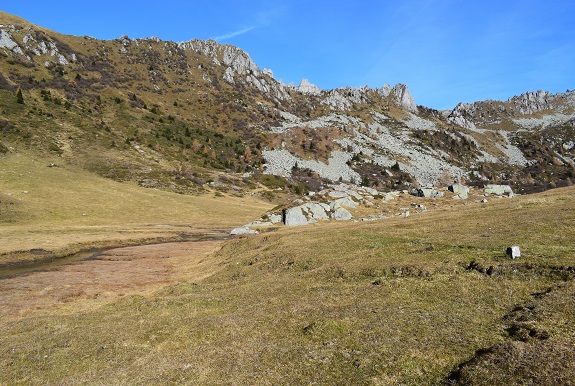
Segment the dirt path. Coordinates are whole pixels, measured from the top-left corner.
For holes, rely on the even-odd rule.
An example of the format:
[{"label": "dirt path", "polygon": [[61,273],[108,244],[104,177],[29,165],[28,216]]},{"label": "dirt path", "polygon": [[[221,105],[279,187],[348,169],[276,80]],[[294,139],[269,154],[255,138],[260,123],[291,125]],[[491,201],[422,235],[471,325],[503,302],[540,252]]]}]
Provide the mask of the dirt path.
[{"label": "dirt path", "polygon": [[119,248],[109,250],[99,255],[96,259],[72,263],[45,271],[40,271],[0,280],[0,317],[16,317],[33,313],[44,314],[55,308],[69,308],[71,312],[82,308],[89,309],[108,303],[123,296],[153,292],[163,285],[177,280],[198,281],[218,271],[218,262],[208,258],[210,254],[218,250],[224,241],[220,240],[205,241],[169,243]]}]

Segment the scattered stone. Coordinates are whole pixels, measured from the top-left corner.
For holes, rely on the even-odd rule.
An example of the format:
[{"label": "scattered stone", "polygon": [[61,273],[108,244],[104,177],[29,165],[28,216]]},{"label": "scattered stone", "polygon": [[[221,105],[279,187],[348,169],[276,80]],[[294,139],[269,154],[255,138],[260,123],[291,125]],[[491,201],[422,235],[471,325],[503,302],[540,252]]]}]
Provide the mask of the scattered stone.
[{"label": "scattered stone", "polygon": [[368,187],[362,187],[362,189],[370,195],[373,196],[377,196],[379,193],[376,189]]},{"label": "scattered stone", "polygon": [[418,209],[420,211],[426,211],[427,209],[427,207],[421,204],[413,203],[412,206],[413,207],[416,209]]},{"label": "scattered stone", "polygon": [[388,192],[390,193],[385,193],[385,195],[383,197],[383,201],[385,202],[393,200],[399,195],[399,192]]},{"label": "scattered stone", "polygon": [[253,230],[245,226],[244,226],[233,229],[230,233],[232,235],[240,235],[251,234],[255,234],[260,233],[256,230]]},{"label": "scattered stone", "polygon": [[487,203],[489,201],[485,198],[484,198],[479,202],[483,203]]},{"label": "scattered stone", "polygon": [[247,224],[243,226],[249,228],[252,227],[262,227],[269,226],[273,225],[272,222],[266,221],[257,220],[248,224]]},{"label": "scattered stone", "polygon": [[511,259],[515,259],[520,257],[521,255],[519,246],[511,246],[506,249],[506,253]]},{"label": "scattered stone", "polygon": [[267,216],[269,220],[272,224],[276,224],[282,222],[282,216],[278,214],[271,214]]}]

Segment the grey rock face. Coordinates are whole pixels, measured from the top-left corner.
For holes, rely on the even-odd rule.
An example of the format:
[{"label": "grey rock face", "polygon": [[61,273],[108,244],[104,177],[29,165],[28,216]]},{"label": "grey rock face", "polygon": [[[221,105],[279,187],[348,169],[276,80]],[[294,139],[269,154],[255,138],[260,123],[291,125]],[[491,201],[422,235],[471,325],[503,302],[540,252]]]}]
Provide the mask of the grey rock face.
[{"label": "grey rock face", "polygon": [[470,111],[474,111],[474,105],[466,103],[459,103],[448,116],[448,121],[454,124],[474,131],[478,131],[478,130],[473,122],[470,117],[471,114]]},{"label": "grey rock face", "polygon": [[393,95],[395,102],[400,105],[403,106],[412,112],[417,112],[417,106],[408,88],[405,84],[396,84],[391,91]]},{"label": "grey rock face", "polygon": [[289,208],[284,211],[284,224],[287,226],[291,226],[306,225],[309,223],[307,219],[302,210],[302,206],[296,206],[298,207]]},{"label": "grey rock face", "polygon": [[9,50],[13,50],[14,48],[18,47],[18,44],[13,40],[11,35],[6,31],[2,29],[0,29],[0,48],[5,48]]},{"label": "grey rock face", "polygon": [[273,72],[270,70],[260,70],[256,64],[245,51],[233,46],[219,43],[213,40],[206,40],[194,39],[187,42],[178,43],[178,48],[186,50],[192,50],[203,54],[211,58],[213,63],[219,66],[221,65],[226,67],[223,78],[226,82],[234,84],[239,83],[247,84],[256,88],[261,92],[270,94],[280,100],[290,100],[291,98],[284,88],[282,84],[273,79]]}]

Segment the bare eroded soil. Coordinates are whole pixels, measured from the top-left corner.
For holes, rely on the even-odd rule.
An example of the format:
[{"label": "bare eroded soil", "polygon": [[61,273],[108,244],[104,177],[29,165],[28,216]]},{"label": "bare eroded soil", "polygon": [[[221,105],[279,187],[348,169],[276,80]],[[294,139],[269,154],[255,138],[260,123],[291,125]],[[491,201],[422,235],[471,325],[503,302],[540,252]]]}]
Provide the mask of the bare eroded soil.
[{"label": "bare eroded soil", "polygon": [[150,293],[165,284],[185,277],[187,281],[198,281],[214,273],[219,265],[209,255],[220,248],[223,241],[217,239],[209,241],[168,243],[111,249],[99,255],[96,259],[77,262],[43,271],[33,272],[0,280],[0,317],[17,317],[33,313],[48,313],[55,307],[62,308],[69,307],[71,311],[76,311],[80,308],[92,309],[126,295]]}]

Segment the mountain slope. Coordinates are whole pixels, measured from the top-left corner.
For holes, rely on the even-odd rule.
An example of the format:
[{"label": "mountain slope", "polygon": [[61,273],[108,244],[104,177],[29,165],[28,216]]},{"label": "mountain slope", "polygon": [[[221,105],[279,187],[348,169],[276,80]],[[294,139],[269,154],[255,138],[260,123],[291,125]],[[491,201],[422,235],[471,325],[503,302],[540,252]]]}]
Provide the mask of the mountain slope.
[{"label": "mountain slope", "polygon": [[[569,184],[574,174],[573,131],[575,94],[571,91],[554,95],[542,91],[527,93],[504,102],[489,101],[458,105],[452,112],[443,112],[416,105],[406,85],[322,90],[304,79],[298,86],[282,84],[274,79],[271,70],[261,70],[244,51],[232,46],[197,39],[182,43],[166,42],[156,38],[132,39],[125,36],[111,41],[63,35],[35,26],[2,12],[0,34],[0,98],[2,108],[0,150],[5,153],[24,149],[53,154],[103,176],[122,181],[133,180],[144,186],[190,193],[204,191],[206,182],[214,181],[223,186],[249,190],[253,181],[266,182],[265,173],[286,177],[285,188],[303,190],[331,181],[349,181],[377,187],[404,188],[413,184],[434,185],[461,178],[476,184],[507,181],[519,189],[538,190]],[[233,184],[220,180],[222,176],[235,179]]]}]

